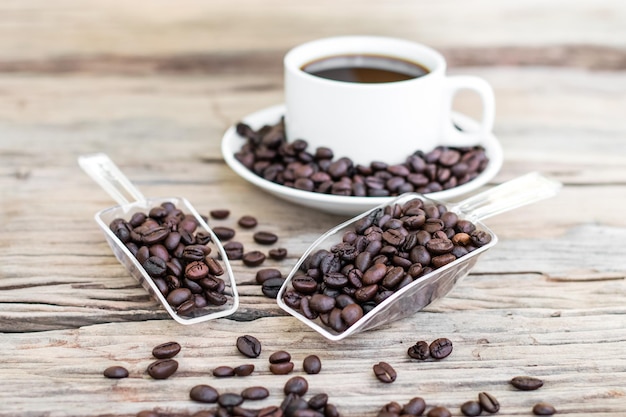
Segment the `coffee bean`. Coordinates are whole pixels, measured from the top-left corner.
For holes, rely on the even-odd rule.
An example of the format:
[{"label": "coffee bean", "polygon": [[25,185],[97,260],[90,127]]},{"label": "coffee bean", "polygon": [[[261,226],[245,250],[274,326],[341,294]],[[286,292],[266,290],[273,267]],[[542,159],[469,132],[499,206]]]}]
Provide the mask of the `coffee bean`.
[{"label": "coffee bean", "polygon": [[279,350],[271,354],[269,358],[269,362],[272,364],[279,363],[287,362],[291,361],[291,356],[288,352],[283,350]]},{"label": "coffee bean", "polygon": [[219,366],[215,368],[214,367],[213,372],[212,372],[215,377],[222,378],[227,377],[231,377],[235,375],[235,369],[229,366]]},{"label": "coffee bean", "polygon": [[152,351],[152,354],[155,358],[160,359],[172,358],[178,354],[181,349],[181,345],[175,341],[171,341],[155,346]]},{"label": "coffee bean", "polygon": [[167,379],[175,373],[178,368],[178,362],[173,359],[160,359],[150,364],[147,368],[147,371],[150,376],[155,379]]},{"label": "coffee bean", "polygon": [[232,393],[224,393],[220,394],[217,400],[218,404],[223,407],[226,408],[234,407],[239,405],[243,402],[243,398],[240,394]]},{"label": "coffee bean", "polygon": [[243,263],[247,266],[253,267],[261,265],[265,261],[266,257],[262,252],[255,250],[248,252],[243,254],[242,259]]},{"label": "coffee bean", "polygon": [[235,236],[235,230],[231,228],[222,226],[217,226],[212,228],[213,231],[218,238],[222,241],[227,241],[231,239]]},{"label": "coffee bean", "polygon": [[262,409],[258,411],[257,417],[283,417],[283,413],[282,409],[276,406],[269,406]]},{"label": "coffee bean", "polygon": [[180,305],[184,302],[190,299],[192,295],[191,291],[187,288],[178,288],[168,293],[167,300],[170,305],[174,307],[178,307]]},{"label": "coffee bean", "polygon": [[246,215],[247,216],[243,216],[238,220],[238,224],[240,227],[248,229],[256,227],[258,222],[256,218],[252,216]]},{"label": "coffee bean", "polygon": [[253,238],[256,243],[264,245],[269,245],[273,244],[278,241],[278,236],[275,234],[270,232],[264,231],[259,231],[255,233],[254,232]]},{"label": "coffee bean", "polygon": [[275,299],[284,283],[286,279],[280,278],[271,278],[262,283],[262,292],[266,297]]},{"label": "coffee bean", "polygon": [[230,211],[227,209],[214,209],[209,212],[210,216],[215,219],[225,219],[230,215]]},{"label": "coffee bean", "polygon": [[317,409],[322,409],[327,405],[328,401],[328,395],[324,393],[320,393],[311,397],[307,402],[310,408]]},{"label": "coffee bean", "polygon": [[386,383],[391,383],[395,381],[397,376],[396,372],[393,367],[386,362],[381,361],[373,366],[373,370],[375,375],[379,381]]},{"label": "coffee bean", "polygon": [[495,413],[499,411],[500,405],[496,398],[490,394],[486,392],[481,392],[478,396],[478,400],[483,410],[489,413]]},{"label": "coffee bean", "polygon": [[253,373],[253,372],[255,368],[254,364],[243,364],[234,368],[234,371],[235,375],[243,377],[244,376],[248,376]]},{"label": "coffee bean", "polygon": [[308,383],[306,379],[300,376],[294,376],[287,381],[284,386],[284,394],[288,394],[292,393],[297,395],[302,396],[308,391]]},{"label": "coffee bean", "polygon": [[166,262],[159,257],[155,256],[150,256],[143,264],[142,266],[151,277],[161,277],[165,274],[167,269]]},{"label": "coffee bean", "polygon": [[544,416],[547,415],[552,415],[556,413],[556,411],[555,407],[548,403],[543,402],[539,402],[532,407],[533,414],[538,415]]},{"label": "coffee bean", "polygon": [[333,297],[321,294],[314,294],[310,299],[310,306],[312,310],[319,313],[330,312],[334,308],[335,304],[335,300]]},{"label": "coffee bean", "polygon": [[269,279],[274,278],[282,278],[282,274],[281,271],[275,268],[267,268],[263,269],[259,269],[257,272],[255,277],[258,284],[262,284]]},{"label": "coffee bean", "polygon": [[303,370],[308,374],[317,374],[321,371],[322,365],[321,361],[319,357],[315,355],[309,355],[304,358],[303,363]]},{"label": "coffee bean", "polygon": [[436,359],[442,359],[450,355],[453,349],[452,343],[449,339],[445,338],[439,338],[432,342],[429,346],[430,355]]},{"label": "coffee bean", "polygon": [[341,310],[341,317],[342,319],[348,327],[353,325],[362,318],[364,314],[362,307],[358,304],[354,303],[346,306]]},{"label": "coffee bean", "polygon": [[430,352],[428,343],[424,341],[417,341],[416,344],[410,347],[407,352],[409,357],[420,360],[425,360],[430,356]]},{"label": "coffee bean", "polygon": [[228,259],[231,260],[240,260],[243,258],[244,250],[243,244],[239,242],[232,241],[224,244],[223,247]]},{"label": "coffee bean", "polygon": [[480,415],[482,411],[482,407],[478,401],[471,400],[466,402],[461,405],[460,409],[464,416],[473,417],[478,416]]},{"label": "coffee bean", "polygon": [[294,368],[294,366],[293,362],[282,362],[278,363],[274,363],[270,364],[269,369],[272,374],[279,375],[284,375],[288,374],[292,372]]},{"label": "coffee bean", "polygon": [[428,411],[427,416],[428,417],[451,417],[452,415],[450,411],[446,408],[441,406],[436,406]]},{"label": "coffee bean", "polygon": [[255,358],[259,356],[261,352],[261,344],[258,339],[250,335],[245,335],[237,338],[236,346],[240,353],[250,358]]},{"label": "coffee bean", "polygon": [[242,391],[241,396],[246,400],[261,400],[267,398],[270,394],[267,388],[259,386],[253,386],[247,388]]},{"label": "coffee bean", "polygon": [[112,366],[107,368],[106,368],[103,373],[104,376],[108,378],[115,379],[119,379],[128,377],[129,373],[127,369],[121,366]]},{"label": "coffee bean", "polygon": [[510,382],[515,388],[526,391],[535,390],[543,386],[543,381],[540,379],[528,376],[518,376],[513,378]]},{"label": "coffee bean", "polygon": [[190,397],[192,400],[204,403],[214,403],[218,401],[219,395],[218,391],[214,388],[208,385],[195,385],[190,391]]},{"label": "coffee bean", "polygon": [[426,407],[426,404],[423,398],[419,397],[413,397],[408,403],[404,405],[401,411],[402,414],[407,414],[417,416],[421,416],[424,411]]},{"label": "coffee bean", "polygon": [[269,257],[272,259],[279,261],[285,259],[287,256],[288,252],[286,248],[273,248],[275,249],[270,249],[268,252]]}]

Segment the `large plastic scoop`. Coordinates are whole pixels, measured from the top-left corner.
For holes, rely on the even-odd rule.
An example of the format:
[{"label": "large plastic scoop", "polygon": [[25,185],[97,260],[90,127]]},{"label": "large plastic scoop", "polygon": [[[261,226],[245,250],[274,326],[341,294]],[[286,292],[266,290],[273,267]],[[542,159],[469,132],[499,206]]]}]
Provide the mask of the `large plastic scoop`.
[{"label": "large plastic scoop", "polygon": [[[497,236],[481,222],[490,217],[555,195],[561,187],[560,183],[546,178],[536,173],[531,173],[505,183],[455,204],[449,204],[429,199],[414,193],[405,194],[388,203],[372,209],[339,225],[322,235],[304,254],[288,276],[277,297],[278,304],[283,309],[330,340],[340,340],[355,333],[371,329],[411,315],[446,295],[460,279],[467,275],[477,262],[479,256],[497,243]],[[443,265],[437,265],[423,275],[407,278],[408,263],[404,265],[404,275],[396,280],[391,268],[405,261],[395,263],[382,258],[387,265],[381,272],[392,274],[388,282],[404,280],[394,288],[386,288],[384,280],[372,285],[362,276],[361,283],[352,284],[355,278],[346,285],[343,277],[350,268],[350,247],[342,244],[346,239],[346,233],[350,232],[349,242],[353,239],[355,230],[363,230],[363,223],[378,226],[389,217],[389,213],[416,199],[422,200],[424,207],[437,207],[456,214],[459,220],[471,222],[476,228],[479,244],[469,243],[470,252],[457,256],[440,258]],[[342,311],[351,300],[338,294],[349,294],[353,302],[356,298],[364,314],[360,319],[353,321],[358,307],[343,315]],[[356,289],[377,284],[376,295],[368,301],[368,291],[364,290],[357,294]],[[367,278],[374,281],[381,268],[374,268]],[[400,239],[394,231],[389,235],[389,240]],[[393,252],[386,251],[387,258],[392,258]],[[328,295],[336,299],[334,307]],[[312,281],[311,277],[317,282],[317,287]],[[374,263],[367,263],[368,269]],[[305,304],[301,301],[306,298]]]},{"label": "large plastic scoop", "polygon": [[[116,257],[150,294],[158,300],[173,319],[182,324],[191,324],[229,315],[238,309],[239,299],[231,267],[221,243],[202,217],[186,199],[177,197],[157,198],[145,198],[105,154],[79,156],[78,161],[83,170],[103,188],[120,205],[100,211],[94,216]],[[144,225],[129,226],[130,219],[136,215],[132,223],[136,224],[144,217],[136,213],[149,214],[156,207],[154,218]],[[173,247],[177,239],[164,240],[173,232],[184,235],[174,249],[167,255],[162,251],[165,246]],[[163,272],[163,264],[157,259],[145,260],[146,256],[134,256],[138,251],[169,260]],[[169,210],[169,219],[163,209]],[[187,252],[183,254],[182,249],[187,247]],[[141,249],[142,246],[153,249]]]}]

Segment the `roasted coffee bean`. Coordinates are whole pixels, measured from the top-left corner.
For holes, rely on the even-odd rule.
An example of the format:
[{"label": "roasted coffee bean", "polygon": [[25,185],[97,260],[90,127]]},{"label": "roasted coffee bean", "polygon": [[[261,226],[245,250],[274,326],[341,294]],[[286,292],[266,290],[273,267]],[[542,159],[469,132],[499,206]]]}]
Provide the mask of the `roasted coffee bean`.
[{"label": "roasted coffee bean", "polygon": [[283,417],[283,413],[282,409],[276,406],[269,406],[262,409],[258,411],[257,417]]},{"label": "roasted coffee bean", "polygon": [[354,303],[346,306],[341,310],[341,317],[348,327],[354,324],[363,317],[364,313],[362,307],[358,304]]},{"label": "roasted coffee bean", "polygon": [[219,394],[217,390],[211,386],[202,384],[194,386],[190,391],[190,397],[192,400],[204,403],[216,403],[219,397]]},{"label": "roasted coffee bean", "polygon": [[152,354],[155,358],[160,359],[172,358],[178,354],[181,349],[181,345],[175,341],[171,341],[155,346],[152,351]]},{"label": "roasted coffee bean", "polygon": [[327,405],[328,401],[328,395],[324,393],[320,393],[311,397],[307,402],[310,408],[315,409],[322,409]]},{"label": "roasted coffee bean", "polygon": [[234,371],[235,375],[242,377],[251,375],[252,374],[255,368],[254,364],[241,364],[243,365],[235,366]]},{"label": "roasted coffee bean", "polygon": [[310,299],[309,303],[312,310],[319,313],[330,312],[335,306],[335,300],[333,297],[322,294],[314,294]]},{"label": "roasted coffee bean", "polygon": [[283,350],[279,350],[271,354],[269,358],[269,362],[272,363],[280,363],[287,362],[291,361],[291,356],[288,352]]},{"label": "roasted coffee bean", "polygon": [[209,273],[215,276],[220,276],[224,274],[224,269],[217,259],[216,259],[212,257],[208,257],[204,260],[209,270]]},{"label": "roasted coffee bean", "polygon": [[240,227],[248,229],[256,227],[258,223],[257,219],[253,216],[246,215],[242,217],[238,220],[238,224]]},{"label": "roasted coffee bean", "polygon": [[231,228],[223,226],[217,226],[212,228],[213,231],[218,238],[222,241],[227,241],[231,239],[235,236],[235,230]]},{"label": "roasted coffee bean", "polygon": [[235,369],[229,366],[219,366],[215,368],[214,367],[213,372],[212,372],[214,376],[219,378],[236,376],[235,375]]},{"label": "roasted coffee bean", "polygon": [[511,379],[510,383],[517,389],[526,391],[535,390],[543,386],[543,382],[541,379],[529,376],[518,376]]},{"label": "roasted coffee bean", "polygon": [[202,261],[193,261],[188,264],[185,268],[185,276],[191,280],[196,281],[200,279],[205,278],[209,273],[209,269],[206,263]]},{"label": "roasted coffee bean", "polygon": [[382,361],[373,366],[373,370],[375,375],[379,381],[386,383],[391,383],[395,381],[397,376],[396,372],[393,367],[386,362]]},{"label": "roasted coffee bean", "polygon": [[147,368],[147,371],[150,376],[155,379],[166,379],[175,373],[178,368],[178,362],[173,359],[160,359],[150,364]]},{"label": "roasted coffee bean", "polygon": [[302,294],[310,294],[315,293],[318,289],[318,283],[311,277],[307,275],[300,275],[292,278],[291,284],[295,290]]},{"label": "roasted coffee bean", "polygon": [[303,359],[303,370],[308,374],[317,374],[321,371],[322,365],[320,358],[316,355],[309,355]]},{"label": "roasted coffee bean", "polygon": [[490,394],[486,392],[481,392],[478,396],[478,401],[480,404],[482,409],[487,412],[492,414],[498,412],[500,408],[500,404],[496,398]]},{"label": "roasted coffee bean", "polygon": [[129,376],[129,373],[127,369],[121,366],[112,366],[107,368],[106,368],[103,373],[104,376],[111,379],[120,379],[125,378]]},{"label": "roasted coffee bean", "polygon": [[237,338],[236,346],[240,353],[250,358],[255,358],[259,356],[261,352],[261,344],[258,339],[253,336],[249,335],[245,335]]},{"label": "roasted coffee bean", "polygon": [[265,296],[269,298],[276,299],[279,292],[281,288],[285,281],[285,279],[281,278],[272,278],[265,281],[262,285],[262,292]]},{"label": "roasted coffee bean", "polygon": [[209,212],[209,214],[212,218],[217,219],[225,219],[230,215],[230,211],[227,209],[214,209]]},{"label": "roasted coffee bean", "polygon": [[286,258],[288,254],[288,252],[286,248],[275,248],[268,251],[268,254],[270,258],[278,261],[282,260]]},{"label": "roasted coffee bean", "polygon": [[284,394],[288,394],[292,393],[297,395],[302,396],[308,391],[308,381],[304,378],[300,376],[294,376],[287,381],[284,386]]},{"label": "roasted coffee bean", "polygon": [[276,243],[278,239],[277,235],[273,233],[265,231],[259,231],[255,233],[254,232],[253,237],[254,241],[259,244],[266,245],[270,245]]},{"label": "roasted coffee bean", "polygon": [[282,362],[278,363],[273,363],[269,365],[269,369],[272,374],[279,375],[284,375],[288,374],[292,372],[294,368],[294,363],[292,362]]},{"label": "roasted coffee bean", "polygon": [[428,411],[427,416],[428,417],[451,417],[452,415],[450,411],[446,408],[442,406],[436,406]]},{"label": "roasted coffee bean", "polygon": [[532,407],[533,414],[542,416],[555,414],[557,412],[555,408],[555,407],[548,403],[544,402],[539,402]]},{"label": "roasted coffee bean", "polygon": [[240,394],[232,393],[224,393],[219,395],[217,401],[219,405],[225,408],[235,407],[243,403],[243,398]]},{"label": "roasted coffee bean", "polygon": [[430,351],[428,343],[424,341],[417,341],[416,344],[410,347],[407,352],[409,357],[420,360],[426,360],[430,355]]},{"label": "roasted coffee bean", "polygon": [[460,409],[463,414],[464,415],[470,417],[479,416],[482,412],[482,408],[479,402],[474,400],[473,400],[465,402],[461,405]]},{"label": "roasted coffee bean", "polygon": [[270,394],[267,388],[260,386],[253,386],[245,389],[241,392],[241,396],[246,400],[261,400],[267,398]]},{"label": "roasted coffee bean", "polygon": [[404,405],[401,411],[402,414],[407,414],[417,416],[421,416],[424,411],[426,407],[426,404],[423,398],[419,397],[413,397],[408,403]]},{"label": "roasted coffee bean", "polygon": [[231,260],[240,260],[243,258],[244,250],[243,244],[239,242],[232,241],[224,244],[223,247],[228,259]]},{"label": "roasted coffee bean", "polygon": [[259,269],[256,273],[255,277],[256,281],[258,284],[262,284],[269,279],[274,278],[282,278],[282,274],[280,270],[273,268],[266,268],[264,269]]},{"label": "roasted coffee bean", "polygon": [[142,265],[148,274],[152,277],[161,277],[165,275],[167,269],[166,262],[159,257],[155,256],[150,256]]},{"label": "roasted coffee bean", "polygon": [[253,267],[261,265],[265,261],[266,257],[264,253],[254,250],[243,254],[242,261],[247,266]]},{"label": "roasted coffee bean", "polygon": [[450,355],[453,349],[452,343],[449,339],[445,338],[439,338],[432,342],[429,346],[430,355],[435,359],[442,359]]}]

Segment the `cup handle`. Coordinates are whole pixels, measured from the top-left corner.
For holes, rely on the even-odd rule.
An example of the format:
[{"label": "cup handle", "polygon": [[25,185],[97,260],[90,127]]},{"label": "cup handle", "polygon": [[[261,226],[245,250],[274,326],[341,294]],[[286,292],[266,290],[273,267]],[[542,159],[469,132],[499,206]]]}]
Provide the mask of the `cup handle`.
[{"label": "cup handle", "polygon": [[[489,83],[480,77],[461,75],[459,76],[450,76],[446,78],[446,99],[444,103],[444,108],[448,113],[449,117],[443,119],[443,134],[440,144],[446,146],[454,146],[458,147],[478,145],[484,142],[487,133],[492,132],[495,115],[495,99],[493,90]],[[471,90],[477,93],[481,99],[482,105],[482,117],[478,129],[467,132],[458,130],[454,125],[452,119],[452,106],[454,97],[458,91],[464,89]]]}]

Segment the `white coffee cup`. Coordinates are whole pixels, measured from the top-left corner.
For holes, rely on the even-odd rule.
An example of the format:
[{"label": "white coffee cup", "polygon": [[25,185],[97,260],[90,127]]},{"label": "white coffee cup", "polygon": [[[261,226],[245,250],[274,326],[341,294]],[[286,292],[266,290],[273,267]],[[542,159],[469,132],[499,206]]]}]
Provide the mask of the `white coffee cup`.
[{"label": "white coffee cup", "polygon": [[[495,113],[495,102],[492,87],[484,80],[473,75],[446,76],[446,60],[440,53],[426,46],[406,40],[371,36],[348,36],[321,39],[303,44],[289,51],[284,57],[286,114],[285,121],[288,140],[303,139],[307,141],[311,152],[321,146],[333,149],[335,158],[348,157],[356,164],[369,165],[373,160],[392,164],[401,163],[416,150],[427,152],[440,145],[460,147],[480,145],[488,132],[492,130]],[[425,75],[402,81],[370,83],[339,81],[310,74],[301,68],[317,60],[343,55],[385,56],[418,64],[429,70]],[[482,101],[482,116],[478,131],[462,132],[455,128],[452,117],[452,105],[455,94],[464,88],[477,92]]]}]

